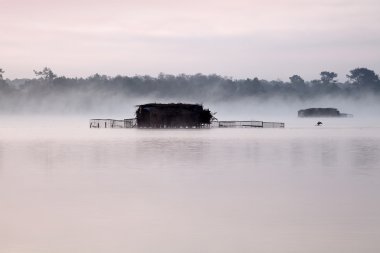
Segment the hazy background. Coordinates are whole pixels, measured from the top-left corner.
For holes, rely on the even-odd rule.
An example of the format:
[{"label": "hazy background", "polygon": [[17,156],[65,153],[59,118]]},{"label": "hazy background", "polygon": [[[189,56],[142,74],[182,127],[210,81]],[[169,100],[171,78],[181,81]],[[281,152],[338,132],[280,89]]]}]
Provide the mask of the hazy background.
[{"label": "hazy background", "polygon": [[[294,117],[299,109],[310,107],[336,107],[343,112],[378,117],[380,86],[378,75],[380,68],[380,30],[380,2],[372,0],[357,1],[345,0],[315,1],[306,0],[230,1],[199,0],[191,1],[134,1],[100,0],[58,1],[54,0],[20,1],[0,0],[0,70],[5,70],[0,81],[0,113],[9,115],[27,113],[42,114],[84,114],[89,117],[133,117],[136,104],[151,102],[177,102],[202,103],[217,114],[220,119],[243,119],[273,117],[280,120],[284,115]],[[368,78],[346,78],[355,68],[365,68],[371,71]],[[338,76],[326,82],[320,76],[321,71],[330,71]],[[50,73],[35,76],[34,70],[41,71],[47,66]]]},{"label": "hazy background", "polygon": [[291,75],[288,81],[257,79],[236,79],[213,74],[209,75],[202,74],[188,75],[184,74],[176,75],[160,74],[156,76],[109,76],[96,74],[85,78],[72,78],[56,75],[49,67],[39,71],[35,71],[36,78],[28,79],[6,79],[0,74],[0,114],[7,115],[41,114],[46,115],[80,115],[92,118],[117,118],[121,119],[134,117],[135,105],[154,102],[163,103],[174,102],[203,104],[207,108],[216,113],[216,117],[221,120],[273,120],[278,121],[296,117],[298,110],[310,107],[330,107],[337,108],[343,113],[355,114],[355,117],[380,118],[380,80],[378,75],[372,70],[365,68],[356,68],[349,71],[345,82],[338,82],[336,72],[321,72],[319,79],[305,80],[298,75]]},{"label": "hazy background", "polygon": [[[380,130],[380,49],[380,2],[373,0],[354,1],[330,0],[315,1],[307,0],[238,0],[232,1],[198,0],[187,1],[151,0],[130,1],[104,0],[0,0],[0,253],[84,253],[88,252],[183,253],[205,252],[212,253],[248,252],[283,253],[357,252],[380,253]],[[89,129],[88,118],[125,118],[134,116],[134,105],[147,102],[179,102],[202,103],[221,119],[283,121],[287,127],[279,129]],[[354,118],[305,119],[297,118],[297,110],[308,107],[337,107],[341,112],[354,114]],[[315,127],[316,120],[323,120],[323,126]]]},{"label": "hazy background", "polygon": [[68,77],[87,76],[98,73],[114,76],[118,74],[125,75],[156,75],[161,72],[172,74],[186,73],[193,74],[201,72],[206,74],[215,73],[236,78],[252,78],[256,76],[260,78],[274,80],[278,78],[285,80],[295,72],[308,80],[317,78],[319,71],[328,70],[337,72],[343,82],[347,70],[357,67],[366,67],[378,71],[380,67],[380,53],[378,49],[380,42],[380,15],[380,2],[376,0],[317,0],[269,0],[265,1],[249,0],[224,1],[206,0],[183,1],[153,0],[132,1],[104,0],[91,1],[87,0],[36,0],[32,1],[10,0],[0,0],[0,67],[6,70],[8,78],[33,77],[32,69],[40,69],[47,66]]}]

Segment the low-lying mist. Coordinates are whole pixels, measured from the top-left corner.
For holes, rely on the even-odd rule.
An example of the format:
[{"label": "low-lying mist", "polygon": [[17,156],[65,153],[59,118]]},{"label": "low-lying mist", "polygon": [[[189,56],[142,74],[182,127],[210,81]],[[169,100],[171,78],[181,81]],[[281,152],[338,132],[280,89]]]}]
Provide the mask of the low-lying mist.
[{"label": "low-lying mist", "polygon": [[333,72],[321,72],[321,80],[304,81],[298,74],[290,77],[288,82],[278,80],[272,81],[253,79],[236,79],[214,75],[169,75],[161,74],[157,77],[145,76],[122,76],[110,77],[97,74],[87,78],[76,78],[58,77],[50,69],[46,68],[41,71],[35,71],[38,78],[34,79],[18,79],[12,80],[0,78],[0,113],[4,115],[22,115],[27,114],[40,115],[82,115],[94,118],[125,118],[134,117],[135,105],[154,102],[161,103],[173,102],[192,103],[201,103],[207,108],[216,113],[216,118],[223,120],[276,120],[280,121],[289,118],[296,118],[298,110],[310,107],[336,107],[340,112],[354,114],[355,117],[371,118],[380,116],[380,82],[377,74],[371,70],[360,68],[351,70],[347,81],[343,83],[336,80],[337,75]]}]

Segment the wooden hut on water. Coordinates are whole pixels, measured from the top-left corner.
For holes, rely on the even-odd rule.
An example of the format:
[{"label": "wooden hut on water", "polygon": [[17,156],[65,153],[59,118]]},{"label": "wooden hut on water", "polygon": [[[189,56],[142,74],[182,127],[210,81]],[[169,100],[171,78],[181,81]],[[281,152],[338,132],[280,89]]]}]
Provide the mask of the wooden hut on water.
[{"label": "wooden hut on water", "polygon": [[190,104],[174,103],[166,104],[152,103],[147,104],[139,105],[136,111],[136,120],[138,128],[199,128],[209,126],[213,117],[212,113],[208,109],[204,109],[202,105],[196,104]]},{"label": "wooden hut on water", "polygon": [[337,109],[335,108],[309,108],[307,109],[299,110],[298,113],[298,117],[303,117],[301,118],[308,117],[353,117],[353,115],[352,114],[342,113]]},{"label": "wooden hut on water", "polygon": [[218,121],[208,109],[204,109],[202,105],[198,104],[168,103],[170,104],[148,103],[150,104],[137,105],[136,118],[131,118],[122,120],[108,119],[90,119],[90,128],[205,128],[214,127],[233,128],[237,127],[254,128],[284,128],[286,124],[279,122],[247,121]]}]

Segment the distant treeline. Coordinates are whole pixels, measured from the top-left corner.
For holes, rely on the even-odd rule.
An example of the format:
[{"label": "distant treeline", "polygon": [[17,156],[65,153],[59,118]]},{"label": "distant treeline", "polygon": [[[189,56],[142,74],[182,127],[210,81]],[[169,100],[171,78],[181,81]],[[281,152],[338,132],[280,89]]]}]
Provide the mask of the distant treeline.
[{"label": "distant treeline", "polygon": [[86,78],[70,78],[56,75],[51,69],[47,67],[40,71],[35,71],[36,79],[17,79],[13,80],[5,79],[4,71],[0,68],[0,106],[10,108],[19,108],[26,104],[48,106],[56,101],[59,101],[73,107],[90,107],[100,100],[108,101],[114,97],[118,99],[136,97],[149,97],[161,99],[171,99],[175,101],[183,100],[204,102],[233,100],[250,97],[264,99],[272,97],[278,97],[295,98],[303,100],[327,96],[362,97],[363,94],[371,94],[380,95],[380,83],[379,76],[372,70],[365,68],[357,68],[349,71],[346,82],[337,82],[337,73],[326,71],[320,72],[320,79],[307,81],[298,75],[291,76],[288,81],[275,80],[271,81],[255,78],[235,79],[214,74],[210,75],[199,74],[191,75],[182,74],[178,75],[161,74],[156,77],[148,76],[120,76],[112,77],[96,74]]}]

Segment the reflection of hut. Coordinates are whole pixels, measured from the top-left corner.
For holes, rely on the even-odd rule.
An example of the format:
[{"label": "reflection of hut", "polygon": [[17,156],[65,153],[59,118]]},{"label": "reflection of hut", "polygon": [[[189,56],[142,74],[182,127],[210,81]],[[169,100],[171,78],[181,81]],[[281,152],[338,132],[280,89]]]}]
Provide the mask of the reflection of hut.
[{"label": "reflection of hut", "polygon": [[307,108],[309,109],[299,110],[298,113],[298,117],[352,117],[352,114],[340,113],[340,111],[335,108]]},{"label": "reflection of hut", "polygon": [[149,104],[139,105],[136,114],[137,127],[150,128],[177,128],[181,127],[186,128],[186,127],[191,128],[195,127],[198,128],[206,126],[209,126],[213,117],[211,113],[208,109],[204,109],[202,105],[196,104],[184,104],[180,103],[176,104],[173,103],[169,104],[163,104],[151,103]]}]

